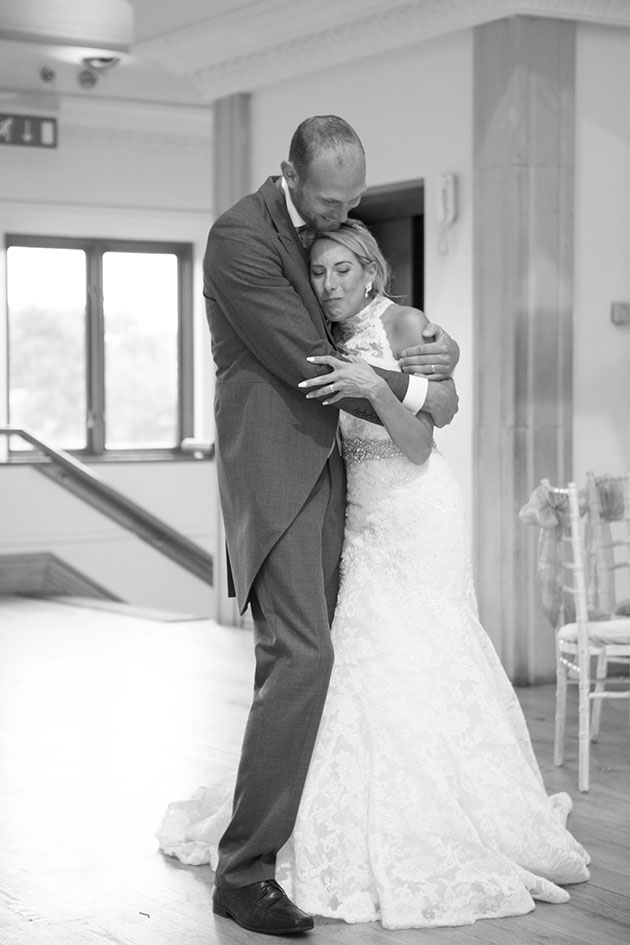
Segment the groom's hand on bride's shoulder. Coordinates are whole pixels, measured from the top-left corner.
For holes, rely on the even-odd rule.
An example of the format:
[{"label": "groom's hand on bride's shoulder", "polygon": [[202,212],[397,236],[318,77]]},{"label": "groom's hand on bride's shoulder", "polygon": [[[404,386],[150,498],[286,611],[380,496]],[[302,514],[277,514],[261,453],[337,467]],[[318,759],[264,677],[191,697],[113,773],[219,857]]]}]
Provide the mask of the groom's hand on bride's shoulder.
[{"label": "groom's hand on bride's shoulder", "polygon": [[439,326],[433,323],[427,323],[422,332],[423,342],[405,349],[400,353],[399,366],[405,373],[422,375],[432,381],[440,381],[451,376],[458,362],[460,353],[458,344]]}]

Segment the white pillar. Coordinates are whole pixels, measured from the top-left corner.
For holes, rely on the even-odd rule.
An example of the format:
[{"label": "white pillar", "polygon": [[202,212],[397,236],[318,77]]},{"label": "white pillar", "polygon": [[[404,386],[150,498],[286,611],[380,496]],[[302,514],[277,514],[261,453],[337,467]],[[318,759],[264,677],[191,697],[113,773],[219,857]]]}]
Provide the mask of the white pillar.
[{"label": "white pillar", "polygon": [[572,448],[572,377],[575,25],[568,21],[518,16],[474,29],[474,232],[473,243],[475,361],[474,484],[476,581],[482,622],[492,638],[512,681],[523,685],[554,678],[554,641],[552,629],[541,611],[535,577],[536,530],[519,522],[518,511],[543,476],[560,485],[570,479]]}]

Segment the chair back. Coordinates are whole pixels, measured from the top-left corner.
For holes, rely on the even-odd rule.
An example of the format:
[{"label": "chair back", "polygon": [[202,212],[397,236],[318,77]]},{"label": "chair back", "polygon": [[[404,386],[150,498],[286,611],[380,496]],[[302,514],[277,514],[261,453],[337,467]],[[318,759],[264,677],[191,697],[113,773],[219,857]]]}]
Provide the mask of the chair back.
[{"label": "chair back", "polygon": [[591,472],[587,473],[586,495],[590,533],[590,590],[593,607],[603,614],[612,615],[624,606],[630,606],[630,471],[621,476],[596,476]]},{"label": "chair back", "polygon": [[584,521],[581,512],[577,485],[572,481],[565,487],[552,487],[548,480],[542,480],[544,484],[556,498],[558,504],[566,502],[565,513],[562,517],[563,525],[559,536],[562,547],[560,562],[562,572],[560,580],[563,596],[572,600],[576,624],[586,626],[588,623],[588,607],[586,553],[584,534]]}]

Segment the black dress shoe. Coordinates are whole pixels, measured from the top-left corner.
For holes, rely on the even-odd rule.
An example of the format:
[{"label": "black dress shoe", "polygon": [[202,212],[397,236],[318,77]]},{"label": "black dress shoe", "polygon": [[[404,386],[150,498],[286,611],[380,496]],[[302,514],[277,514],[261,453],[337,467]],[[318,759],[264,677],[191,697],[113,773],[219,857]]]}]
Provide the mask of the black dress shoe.
[{"label": "black dress shoe", "polygon": [[275,880],[267,880],[236,889],[221,888],[215,887],[213,893],[213,912],[219,916],[231,918],[244,928],[251,931],[270,935],[297,934],[311,930],[314,926],[313,918],[294,905],[280,886]]}]

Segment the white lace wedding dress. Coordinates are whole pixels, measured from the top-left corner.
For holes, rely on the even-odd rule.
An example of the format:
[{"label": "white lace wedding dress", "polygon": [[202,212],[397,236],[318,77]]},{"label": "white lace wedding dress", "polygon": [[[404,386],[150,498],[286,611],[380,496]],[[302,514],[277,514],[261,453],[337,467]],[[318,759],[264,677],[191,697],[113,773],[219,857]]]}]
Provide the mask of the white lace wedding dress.
[{"label": "white lace wedding dress", "polygon": [[[413,465],[400,453],[383,428],[341,413],[341,425],[348,480],[348,503],[340,592],[333,628],[335,664],[319,733],[292,838],[279,854],[276,877],[296,903],[307,912],[357,922],[379,921],[389,929],[468,924],[477,919],[524,914],[534,909],[534,899],[564,903],[570,896],[558,886],[588,880],[588,854],[564,827],[572,803],[567,794],[547,797],[520,706],[489,639],[478,621],[460,492],[452,472],[436,448],[424,466]],[[216,846],[229,817],[229,800],[218,810],[217,791],[201,789],[192,800],[170,805],[158,835],[162,850],[189,863],[216,862]],[[342,328],[341,344],[344,350],[393,369],[397,368],[380,318],[391,302],[378,297]]]}]

